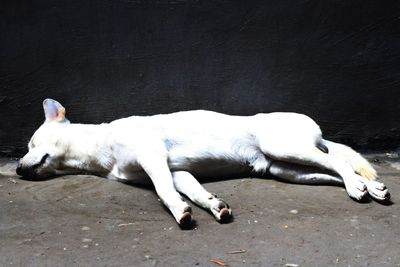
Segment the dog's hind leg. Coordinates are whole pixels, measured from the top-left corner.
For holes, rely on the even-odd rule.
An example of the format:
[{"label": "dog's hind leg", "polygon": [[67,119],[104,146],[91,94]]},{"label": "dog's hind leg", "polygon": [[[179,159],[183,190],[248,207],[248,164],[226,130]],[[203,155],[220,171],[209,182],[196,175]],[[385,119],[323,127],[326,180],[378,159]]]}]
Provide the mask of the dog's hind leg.
[{"label": "dog's hind leg", "polygon": [[[347,160],[331,152],[325,153],[314,147],[303,147],[302,149],[289,151],[284,155],[278,158],[279,160],[310,166],[314,166],[332,171],[338,174],[342,179],[349,196],[357,200],[361,200],[368,194],[373,198],[380,201],[388,200],[390,199],[390,195],[384,184],[374,180],[370,180],[356,173],[353,168]],[[305,177],[311,178],[314,175],[294,175],[295,179],[299,180]],[[332,179],[324,175],[318,175],[317,180]],[[270,170],[271,173],[274,169]],[[287,173],[284,174],[288,177]]]},{"label": "dog's hind leg", "polygon": [[316,144],[317,142],[306,142],[310,140],[297,140],[297,142],[292,142],[273,144],[270,146],[261,146],[261,150],[268,156],[277,160],[303,165],[313,166],[333,171],[340,175],[343,180],[346,190],[349,196],[357,200],[363,199],[368,193],[367,188],[360,176],[356,174],[350,164],[348,164],[345,160],[330,154],[324,152],[317,148]]},{"label": "dog's hind leg", "polygon": [[149,154],[147,155],[141,155],[138,159],[139,163],[143,169],[151,179],[155,187],[157,193],[161,200],[164,204],[171,212],[174,217],[178,223],[182,228],[189,228],[193,226],[192,216],[192,212],[191,208],[182,198],[180,194],[176,191],[171,173],[168,166],[166,157],[162,155],[154,154]]},{"label": "dog's hind leg", "polygon": [[192,201],[198,205],[202,207],[211,211],[218,222],[224,223],[229,222],[232,218],[232,213],[227,203],[226,203],[221,199],[210,193],[206,191],[202,185],[188,172],[184,171],[177,171],[172,173],[175,188],[181,193],[185,195]]},{"label": "dog's hind leg", "polygon": [[385,185],[381,182],[377,180],[377,174],[375,170],[369,163],[369,162],[358,153],[349,147],[345,145],[322,139],[321,142],[329,150],[329,154],[334,156],[340,158],[344,159],[353,169],[360,177],[367,187],[368,192],[371,197],[377,200],[381,201],[386,200],[390,198],[390,194],[387,189]]},{"label": "dog's hind leg", "polygon": [[[269,169],[269,173],[276,177],[289,182],[293,183],[314,185],[325,184],[344,185],[342,178],[338,176],[333,174],[329,174],[325,171],[321,169],[314,167],[290,163],[286,162],[276,161],[272,163]],[[370,196],[376,200],[380,201],[384,201],[390,199],[390,194],[384,184],[376,180],[369,180],[357,174],[358,179],[362,180],[367,187],[368,192]]]},{"label": "dog's hind leg", "polygon": [[280,161],[276,161],[271,164],[269,169],[269,173],[278,178],[287,181],[291,183],[303,184],[314,185],[326,184],[339,185],[344,185],[343,180],[338,176],[336,176],[316,167],[302,165],[285,162]]}]

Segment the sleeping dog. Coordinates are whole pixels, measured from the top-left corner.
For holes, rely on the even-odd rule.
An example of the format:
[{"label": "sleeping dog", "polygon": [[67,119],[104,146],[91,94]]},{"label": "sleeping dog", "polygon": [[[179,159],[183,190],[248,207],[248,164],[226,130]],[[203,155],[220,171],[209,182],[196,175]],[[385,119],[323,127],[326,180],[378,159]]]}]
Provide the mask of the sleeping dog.
[{"label": "sleeping dog", "polygon": [[384,184],[378,181],[376,172],[366,159],[347,146],[323,139],[319,126],[307,116],[295,113],[277,113],[259,114],[252,116],[233,116],[202,110],[180,112],[169,114],[149,116],[134,116],[96,125],[70,123],[65,116],[65,108],[57,101],[47,98],[43,103],[45,121],[34,134],[28,145],[29,151],[20,161],[16,171],[18,175],[33,179],[40,179],[69,174],[92,174],[117,180],[136,183],[150,178],[160,199],[170,211],[180,226],[187,227],[192,224],[192,214],[190,206],[183,200],[180,194],[184,194],[193,202],[210,211],[219,222],[229,222],[232,217],[231,209],[223,200],[205,190],[195,177],[210,177],[236,175],[246,173],[268,174],[293,183],[310,184],[343,184],[349,196],[357,200],[361,200],[368,195],[379,201],[388,200],[390,195]]}]

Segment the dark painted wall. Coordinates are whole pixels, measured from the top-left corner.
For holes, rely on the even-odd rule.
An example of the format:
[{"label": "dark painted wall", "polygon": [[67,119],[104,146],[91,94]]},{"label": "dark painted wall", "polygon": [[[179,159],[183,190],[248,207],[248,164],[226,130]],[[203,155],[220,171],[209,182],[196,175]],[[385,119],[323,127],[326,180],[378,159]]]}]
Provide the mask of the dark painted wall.
[{"label": "dark painted wall", "polygon": [[399,98],[400,71],[400,2],[355,0],[331,1],[308,0],[300,1],[205,1],[165,0],[154,1],[110,0],[87,1],[69,0],[28,1],[2,0],[0,7],[0,153],[7,156],[20,155],[26,151],[26,144],[33,132],[43,121],[41,103],[44,98],[51,97],[60,101],[67,107],[67,116],[71,121],[96,123],[134,114],[141,115],[202,108],[237,114],[279,111],[295,111],[309,114],[320,124],[328,137],[366,148],[397,148],[400,139]]}]

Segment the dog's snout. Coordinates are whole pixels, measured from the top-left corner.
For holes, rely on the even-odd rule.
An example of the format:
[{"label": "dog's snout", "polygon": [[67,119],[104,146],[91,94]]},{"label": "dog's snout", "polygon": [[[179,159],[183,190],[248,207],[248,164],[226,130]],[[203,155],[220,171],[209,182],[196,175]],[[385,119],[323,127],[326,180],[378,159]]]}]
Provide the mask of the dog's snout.
[{"label": "dog's snout", "polygon": [[20,163],[19,163],[16,169],[16,174],[24,178],[32,179],[36,179],[37,177],[36,168],[34,168],[31,166],[26,166]]},{"label": "dog's snout", "polygon": [[39,177],[38,172],[37,172],[39,167],[41,167],[46,161],[49,156],[49,154],[45,154],[38,163],[32,165],[28,164],[24,164],[22,160],[18,163],[16,170],[16,174],[20,176],[25,177],[35,178]]},{"label": "dog's snout", "polygon": [[20,162],[17,167],[16,170],[16,174],[23,177],[30,176],[32,176],[33,172],[34,171],[30,168],[25,166]]}]

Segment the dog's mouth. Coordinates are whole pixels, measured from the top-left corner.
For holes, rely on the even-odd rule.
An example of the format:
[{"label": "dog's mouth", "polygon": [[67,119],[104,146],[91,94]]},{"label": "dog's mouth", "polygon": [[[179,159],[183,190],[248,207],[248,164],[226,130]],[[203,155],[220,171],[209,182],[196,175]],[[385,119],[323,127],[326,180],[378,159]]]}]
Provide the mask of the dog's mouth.
[{"label": "dog's mouth", "polygon": [[45,175],[41,174],[39,174],[39,169],[43,166],[50,155],[47,152],[41,159],[39,162],[33,165],[29,166],[25,166],[21,163],[19,163],[16,169],[16,173],[24,179],[29,180],[44,180],[49,178]]}]

